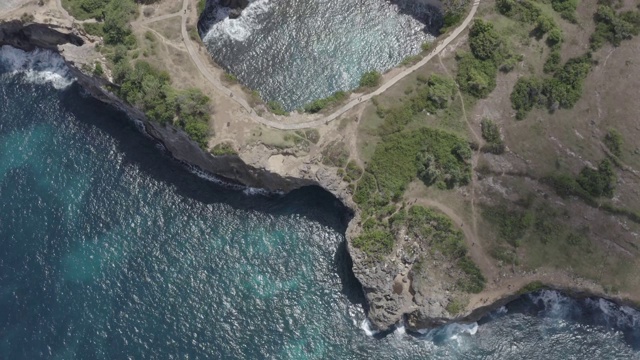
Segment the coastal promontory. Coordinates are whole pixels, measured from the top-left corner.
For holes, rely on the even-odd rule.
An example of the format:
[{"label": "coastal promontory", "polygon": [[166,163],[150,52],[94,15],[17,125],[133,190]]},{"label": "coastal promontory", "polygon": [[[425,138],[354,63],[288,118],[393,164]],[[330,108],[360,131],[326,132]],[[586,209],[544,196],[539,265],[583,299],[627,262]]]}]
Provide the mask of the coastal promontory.
[{"label": "coastal promontory", "polygon": [[48,49],[63,55],[79,82],[90,94],[125,111],[179,161],[234,184],[282,192],[318,184],[341,200],[353,213],[346,236],[354,274],[364,289],[369,320],[374,329],[386,330],[403,321],[413,330],[459,321],[476,321],[481,315],[523,293],[549,286],[578,296],[597,295],[630,305],[640,302],[638,254],[640,250],[640,149],[637,145],[639,102],[626,100],[640,84],[639,52],[640,13],[632,2],[510,1],[444,2],[438,19],[439,33],[418,52],[387,72],[374,70],[363,75],[358,88],[334,94],[292,111],[248,88],[213,60],[197,27],[202,13],[214,5],[228,9],[231,20],[243,17],[249,1],[224,0],[209,4],[195,0],[142,2],[115,0],[93,9],[80,0],[26,2],[0,12],[0,44],[27,50]]}]

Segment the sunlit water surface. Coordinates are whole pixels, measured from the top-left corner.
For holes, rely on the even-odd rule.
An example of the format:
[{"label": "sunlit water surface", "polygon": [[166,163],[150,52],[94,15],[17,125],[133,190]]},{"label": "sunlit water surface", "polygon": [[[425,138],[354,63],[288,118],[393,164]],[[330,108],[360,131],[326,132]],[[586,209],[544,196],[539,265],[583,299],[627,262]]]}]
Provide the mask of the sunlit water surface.
[{"label": "sunlit water surface", "polygon": [[436,26],[439,18],[435,9],[412,0],[400,0],[392,2],[385,0],[253,0],[238,19],[228,19],[224,10],[213,13],[214,7],[210,7],[200,24],[201,36],[214,59],[252,89],[258,90],[265,100],[279,102],[290,110],[300,107],[316,99],[325,97],[339,90],[350,90],[358,86],[359,79],[364,72],[372,70],[385,71],[399,64],[405,57],[419,53],[423,43],[433,38],[428,31]]},{"label": "sunlit water surface", "polygon": [[524,297],[484,319],[479,324],[453,325],[421,334],[407,334],[402,326],[385,336],[371,336],[361,307],[361,289],[348,272],[350,264],[344,248],[345,212],[332,196],[317,188],[302,189],[287,196],[263,196],[252,190],[229,189],[203,179],[170,160],[122,114],[84,95],[70,80],[60,59],[44,51],[31,56],[5,47],[0,52],[0,359],[372,359],[625,359],[638,358],[639,312],[600,300],[575,301],[550,291]]}]

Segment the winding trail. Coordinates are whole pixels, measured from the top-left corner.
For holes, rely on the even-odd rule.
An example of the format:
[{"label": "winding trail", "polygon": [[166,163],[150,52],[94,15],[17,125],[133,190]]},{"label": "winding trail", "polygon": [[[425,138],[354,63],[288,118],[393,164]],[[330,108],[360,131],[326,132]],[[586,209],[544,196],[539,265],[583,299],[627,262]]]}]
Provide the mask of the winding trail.
[{"label": "winding trail", "polygon": [[415,198],[415,204],[435,208],[437,209],[446,215],[453,221],[455,226],[459,228],[463,233],[467,241],[467,246],[470,256],[474,262],[481,270],[484,275],[489,279],[495,279],[498,275],[498,271],[484,251],[478,238],[475,229],[471,229],[469,226],[465,226],[462,218],[457,215],[454,210],[439,202],[425,198]]},{"label": "winding trail", "polygon": [[414,65],[404,70],[384,83],[376,90],[368,94],[357,97],[341,107],[328,116],[313,120],[291,123],[283,123],[266,119],[258,115],[244,98],[225,86],[215,75],[210,72],[197,51],[193,41],[189,36],[187,29],[187,20],[189,16],[189,2],[194,0],[183,0],[183,6],[179,13],[170,14],[147,20],[142,23],[146,24],[170,18],[176,16],[181,16],[182,23],[181,28],[182,37],[189,55],[196,66],[201,73],[215,88],[228,95],[230,99],[244,108],[250,115],[251,119],[266,126],[282,130],[293,130],[317,127],[321,125],[326,124],[338,118],[343,114],[358,105],[367,101],[376,96],[381,94],[397,83],[401,80],[427,63],[444,49],[469,26],[480,4],[480,0],[475,0],[469,13],[462,23],[433,50],[420,61]]}]

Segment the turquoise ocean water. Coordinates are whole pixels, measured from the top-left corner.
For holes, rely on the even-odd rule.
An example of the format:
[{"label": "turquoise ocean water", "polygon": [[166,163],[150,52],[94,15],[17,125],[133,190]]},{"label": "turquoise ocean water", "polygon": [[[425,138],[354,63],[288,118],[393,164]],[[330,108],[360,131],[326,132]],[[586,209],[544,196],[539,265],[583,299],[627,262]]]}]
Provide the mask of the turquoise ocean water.
[{"label": "turquoise ocean water", "polygon": [[344,249],[346,212],[335,198],[318,188],[305,188],[285,196],[269,196],[250,189],[233,189],[205,180],[169,158],[153,142],[142,135],[124,115],[88,97],[70,80],[60,59],[46,51],[28,55],[7,47],[0,49],[0,359],[452,359],[640,359],[640,313],[599,299],[573,300],[550,291],[527,295],[475,324],[455,325],[409,335],[401,324],[388,334],[372,334],[366,326],[360,286],[349,272],[350,261]]}]

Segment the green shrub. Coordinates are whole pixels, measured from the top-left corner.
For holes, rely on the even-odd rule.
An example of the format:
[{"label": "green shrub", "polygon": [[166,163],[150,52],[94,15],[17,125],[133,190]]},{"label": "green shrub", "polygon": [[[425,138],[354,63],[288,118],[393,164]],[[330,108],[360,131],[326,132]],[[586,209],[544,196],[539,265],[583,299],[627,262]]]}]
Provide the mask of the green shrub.
[{"label": "green shrub", "polygon": [[286,116],[290,114],[284,109],[284,108],[281,103],[280,103],[276,101],[269,101],[267,104],[268,109],[274,114],[277,115]]},{"label": "green shrub", "polygon": [[381,78],[381,74],[377,71],[373,70],[375,71],[370,71],[363,74],[361,77],[359,84],[360,87],[375,87],[379,85]]},{"label": "green shrub", "polygon": [[100,37],[104,36],[103,27],[103,23],[85,23],[83,24],[82,25],[83,29],[85,30],[87,34]]},{"label": "green shrub", "polygon": [[578,0],[552,0],[551,2],[553,10],[561,15],[561,17],[569,21],[574,23],[577,21],[576,17],[575,12],[577,8]]},{"label": "green shrub", "polygon": [[468,143],[461,137],[441,130],[422,128],[408,133],[402,132],[387,136],[378,144],[367,169],[368,172],[375,176],[381,196],[392,198],[399,197],[404,191],[409,182],[416,178],[421,167],[425,166],[425,162],[420,162],[426,155],[430,155],[434,158],[433,165],[440,171],[435,183],[445,187],[451,187],[466,184],[470,178],[470,165],[461,157],[470,152]]},{"label": "green shrub", "polygon": [[236,155],[237,155],[237,152],[230,143],[226,142],[221,143],[217,144],[211,149],[211,154],[215,156]]},{"label": "green shrub", "polygon": [[493,143],[497,143],[502,141],[499,129],[497,125],[491,120],[487,118],[483,118],[481,121],[481,127],[482,137],[488,142]]},{"label": "green shrub", "polygon": [[489,221],[497,225],[498,234],[499,238],[505,241],[515,247],[519,246],[521,240],[531,226],[533,221],[533,218],[531,214],[522,210],[510,209],[503,205],[485,207],[482,212],[482,215]]},{"label": "green shrub", "polygon": [[223,76],[225,81],[226,81],[233,84],[237,83],[238,81],[237,77],[233,74],[226,72],[224,72]]},{"label": "green shrub", "polygon": [[457,265],[467,276],[463,278],[458,279],[457,284],[458,288],[464,292],[473,293],[480,293],[484,288],[486,283],[486,279],[480,270],[474,262],[467,256],[466,256],[459,259]]},{"label": "green shrub", "polygon": [[539,281],[535,281],[530,283],[529,283],[523,287],[518,291],[518,294],[525,294],[535,292],[543,289],[547,287],[541,282]]},{"label": "green shrub", "polygon": [[637,36],[640,31],[640,12],[636,11],[628,11],[618,14],[612,7],[605,5],[600,5],[594,17],[596,24],[596,29],[594,33],[591,37],[591,46],[594,50],[600,48],[605,42],[609,42],[615,46],[619,46],[622,41],[630,39],[634,36]]},{"label": "green shrub", "polygon": [[100,62],[96,62],[93,71],[93,75],[99,77],[105,76],[104,75],[104,71],[102,66]]},{"label": "green shrub", "polygon": [[544,88],[545,84],[543,80],[532,77],[522,77],[518,79],[510,96],[512,107],[517,111],[516,116],[517,119],[524,119],[527,113],[536,106],[545,103]]},{"label": "green shrub", "polygon": [[464,302],[458,299],[453,299],[447,304],[446,309],[449,314],[453,316],[460,314],[465,308],[466,306]]},{"label": "green shrub", "polygon": [[370,255],[377,256],[389,254],[393,248],[394,242],[394,238],[392,234],[387,231],[375,229],[369,231],[365,230],[362,234],[353,239],[353,246],[360,249]]},{"label": "green shrub", "polygon": [[500,57],[500,49],[502,46],[503,41],[497,32],[496,32],[492,23],[477,19],[472,26],[469,33],[470,46],[472,54],[479,60],[498,60],[497,57]]},{"label": "green shrub", "polygon": [[516,118],[523,119],[530,110],[537,106],[545,106],[550,110],[554,110],[558,108],[572,108],[582,95],[582,88],[584,79],[586,78],[592,66],[591,56],[587,54],[580,57],[568,60],[562,68],[556,71],[552,78],[545,79],[525,77],[519,79],[513,89],[511,96],[512,107],[517,111]]},{"label": "green shrub", "polygon": [[498,0],[496,3],[497,10],[502,14],[515,20],[531,24],[535,24],[536,22],[543,13],[539,6],[531,1],[525,0]]},{"label": "green shrub", "polygon": [[547,59],[544,64],[543,71],[546,73],[554,73],[560,68],[561,58],[560,50],[554,49],[549,55]]},{"label": "green shrub", "polygon": [[400,64],[402,66],[408,66],[413,65],[419,62],[422,58],[422,56],[418,54],[419,55],[414,55],[408,56],[403,59]]},{"label": "green shrub", "polygon": [[614,129],[609,129],[607,133],[604,138],[604,143],[611,153],[618,157],[622,156],[622,147],[623,141],[622,136],[618,130]]},{"label": "green shrub", "polygon": [[597,170],[585,166],[578,176],[576,180],[580,186],[592,196],[597,197],[603,196],[612,197],[615,186],[616,176],[611,163],[608,159],[604,159],[599,165]]},{"label": "green shrub", "polygon": [[333,94],[325,98],[318,99],[304,106],[304,111],[308,113],[316,113],[330,106],[332,106],[346,99],[348,95],[345,91],[338,91]]},{"label": "green shrub", "polygon": [[209,127],[207,123],[199,121],[194,120],[190,120],[184,125],[184,129],[191,139],[195,141],[201,148],[206,148],[207,144],[207,140],[209,136]]},{"label": "green shrub", "polygon": [[594,204],[595,202],[589,193],[584,190],[578,183],[574,177],[569,175],[563,174],[558,174],[543,178],[542,182],[547,184],[551,186],[560,197],[565,198],[572,196],[577,196],[581,198],[591,204]]},{"label": "green shrub", "polygon": [[439,30],[441,33],[454,26],[458,24],[462,21],[464,15],[462,11],[461,10],[457,10],[455,11],[446,11],[443,18],[443,25],[441,29]]},{"label": "green shrub", "polygon": [[368,172],[364,172],[361,177],[357,184],[356,190],[353,196],[353,200],[358,204],[364,204],[371,200],[373,195],[378,191],[376,180],[374,176]]},{"label": "green shrub", "polygon": [[347,163],[347,165],[345,169],[345,173],[344,180],[350,182],[358,180],[361,176],[362,176],[363,172],[362,168],[359,167],[355,161],[352,160]]},{"label": "green shrub", "polygon": [[123,44],[129,48],[133,48],[137,42],[132,32],[129,21],[136,17],[137,13],[137,5],[131,0],[111,0],[105,8],[104,13],[103,31],[105,44],[110,45],[116,45]]},{"label": "green shrub", "polygon": [[457,80],[461,90],[477,98],[484,98],[490,94],[496,86],[497,67],[492,60],[479,60],[470,54],[464,54],[458,57],[458,67]]},{"label": "green shrub", "polygon": [[208,0],[198,0],[197,7],[197,13],[200,18],[201,15],[204,11],[206,7],[206,1]]}]

